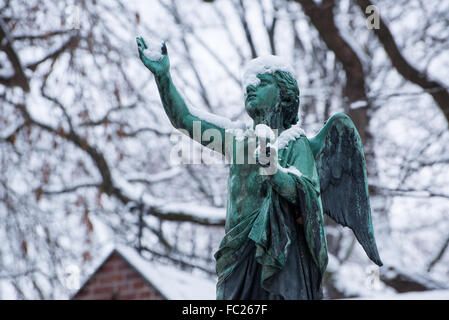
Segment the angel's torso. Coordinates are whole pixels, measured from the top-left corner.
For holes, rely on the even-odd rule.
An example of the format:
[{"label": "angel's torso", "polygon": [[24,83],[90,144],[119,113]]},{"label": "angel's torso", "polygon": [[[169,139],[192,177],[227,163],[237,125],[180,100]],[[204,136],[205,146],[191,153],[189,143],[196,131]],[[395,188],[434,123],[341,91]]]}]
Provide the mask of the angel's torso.
[{"label": "angel's torso", "polygon": [[260,205],[266,195],[266,183],[265,178],[258,173],[259,166],[255,164],[231,164],[228,182],[227,218],[226,219],[226,230],[230,229],[249,214],[260,208]]},{"label": "angel's torso", "polygon": [[[252,139],[246,138],[240,142],[235,144],[234,157],[234,161],[230,166],[228,182],[228,195],[227,204],[226,227],[226,231],[229,230],[249,215],[260,209],[261,204],[267,195],[268,185],[268,181],[266,176],[260,175],[259,171],[260,167],[256,162],[254,155],[254,148],[251,147]],[[235,153],[245,154],[243,163],[236,163]],[[280,155],[282,154],[282,149]]]}]

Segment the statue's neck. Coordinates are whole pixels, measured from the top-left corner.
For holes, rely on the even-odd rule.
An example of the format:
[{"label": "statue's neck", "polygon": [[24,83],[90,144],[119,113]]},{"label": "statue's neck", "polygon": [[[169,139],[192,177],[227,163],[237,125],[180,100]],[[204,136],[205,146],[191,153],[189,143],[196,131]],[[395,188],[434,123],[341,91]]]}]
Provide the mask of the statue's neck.
[{"label": "statue's neck", "polygon": [[253,117],[254,123],[254,127],[258,125],[259,124],[264,124],[268,126],[272,129],[274,130],[274,129],[278,130],[278,134],[281,134],[285,129],[283,126],[283,122],[282,113],[279,111],[274,111],[276,112],[272,112],[265,114],[260,114],[256,115]]}]

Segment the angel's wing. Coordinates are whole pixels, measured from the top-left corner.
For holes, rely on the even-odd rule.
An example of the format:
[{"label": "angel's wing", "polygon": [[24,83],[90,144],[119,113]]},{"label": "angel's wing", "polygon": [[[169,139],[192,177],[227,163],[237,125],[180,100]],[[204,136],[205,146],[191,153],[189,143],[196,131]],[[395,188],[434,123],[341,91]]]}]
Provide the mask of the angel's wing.
[{"label": "angel's wing", "polygon": [[340,113],[331,117],[319,133],[314,137],[309,139],[312,151],[314,155],[320,180],[321,196],[324,212],[338,223],[351,229],[371,260],[381,267],[382,262],[379,256],[376,244],[372,225],[367,180],[366,165],[361,140],[353,122],[347,115]]}]

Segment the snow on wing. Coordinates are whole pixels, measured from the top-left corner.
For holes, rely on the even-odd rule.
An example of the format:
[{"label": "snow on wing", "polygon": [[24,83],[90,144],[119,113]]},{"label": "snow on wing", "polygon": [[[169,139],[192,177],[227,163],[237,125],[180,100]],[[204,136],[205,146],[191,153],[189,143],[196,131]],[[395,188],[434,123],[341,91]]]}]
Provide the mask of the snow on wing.
[{"label": "snow on wing", "polygon": [[351,229],[369,257],[377,265],[381,266],[382,262],[379,256],[373,230],[368,190],[365,159],[360,137],[351,119],[342,112],[331,117],[317,135],[309,140],[315,158],[320,181],[321,195],[324,212],[338,223]]}]

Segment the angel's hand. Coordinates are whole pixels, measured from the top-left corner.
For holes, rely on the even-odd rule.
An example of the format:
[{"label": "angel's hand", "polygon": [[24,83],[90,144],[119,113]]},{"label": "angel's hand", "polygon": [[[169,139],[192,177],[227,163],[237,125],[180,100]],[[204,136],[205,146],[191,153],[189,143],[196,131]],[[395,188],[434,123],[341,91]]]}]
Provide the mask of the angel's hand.
[{"label": "angel's hand", "polygon": [[274,133],[271,128],[266,125],[262,124],[258,124],[255,128],[255,134],[257,137],[257,146],[254,155],[256,162],[260,167],[260,175],[273,175],[276,171],[278,163],[277,160],[277,150],[275,142],[276,138]]},{"label": "angel's hand", "polygon": [[168,72],[170,65],[165,42],[158,43],[156,42],[152,42],[147,45],[146,41],[141,37],[137,37],[136,40],[138,48],[139,56],[144,65],[156,76],[158,76]]},{"label": "angel's hand", "polygon": [[268,178],[272,176],[276,173],[278,166],[278,151],[275,145],[271,145],[270,143],[262,143],[255,149],[255,156],[256,162],[259,166],[259,174]]},{"label": "angel's hand", "polygon": [[270,166],[271,164],[271,160],[277,160],[277,150],[274,145],[272,145],[269,143],[266,144],[264,143],[258,145],[254,153],[255,159],[256,159],[256,163],[261,167],[265,168]]}]

